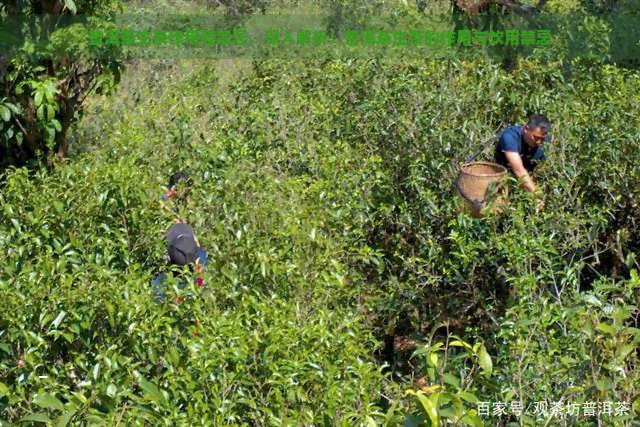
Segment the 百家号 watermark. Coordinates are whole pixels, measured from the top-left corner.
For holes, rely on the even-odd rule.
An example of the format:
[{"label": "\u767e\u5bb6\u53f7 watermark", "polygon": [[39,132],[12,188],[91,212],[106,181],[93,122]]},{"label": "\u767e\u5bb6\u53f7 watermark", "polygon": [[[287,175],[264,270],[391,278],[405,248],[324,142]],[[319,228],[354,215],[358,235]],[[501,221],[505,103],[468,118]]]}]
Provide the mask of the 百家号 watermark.
[{"label": "\u767e\u5bb6\u53f7 watermark", "polygon": [[480,416],[491,416],[514,415],[519,417],[526,413],[534,416],[553,417],[562,417],[566,416],[573,417],[594,417],[597,415],[604,415],[616,417],[627,415],[630,410],[630,404],[626,402],[595,402],[591,401],[582,403],[565,403],[561,401],[554,401],[548,402],[547,400],[534,402],[525,408],[521,401],[503,402],[476,402],[479,417]]}]

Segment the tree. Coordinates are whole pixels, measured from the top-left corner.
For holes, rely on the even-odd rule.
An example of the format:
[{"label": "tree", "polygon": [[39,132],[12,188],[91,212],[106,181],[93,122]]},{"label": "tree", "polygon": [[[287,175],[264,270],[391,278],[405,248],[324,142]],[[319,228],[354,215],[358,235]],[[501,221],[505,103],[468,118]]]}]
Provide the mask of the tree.
[{"label": "tree", "polygon": [[0,170],[10,165],[20,166],[45,158],[50,166],[56,158],[64,158],[68,151],[67,137],[68,131],[81,114],[84,101],[93,91],[102,92],[111,90],[119,81],[122,64],[115,60],[119,48],[114,46],[94,46],[89,43],[89,30],[115,28],[104,14],[120,6],[119,0],[40,0],[28,2],[9,0],[0,7],[0,33],[4,35],[0,41],[0,162]]},{"label": "tree", "polygon": [[[533,7],[515,0],[451,0],[452,15],[456,32],[460,30],[495,31],[520,30],[524,29],[524,25],[537,24],[534,18],[539,15],[548,0],[539,0],[537,5]],[[515,59],[521,49],[511,45],[496,45],[489,49],[502,58],[503,67],[508,70],[512,69],[515,63]]]}]

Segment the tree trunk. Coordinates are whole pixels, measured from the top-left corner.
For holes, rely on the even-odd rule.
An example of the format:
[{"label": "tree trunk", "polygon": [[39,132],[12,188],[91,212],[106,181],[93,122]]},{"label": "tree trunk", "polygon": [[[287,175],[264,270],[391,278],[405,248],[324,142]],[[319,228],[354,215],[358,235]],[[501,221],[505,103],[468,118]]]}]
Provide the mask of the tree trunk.
[{"label": "tree trunk", "polygon": [[65,158],[68,152],[68,146],[67,133],[74,121],[76,105],[77,105],[77,101],[76,97],[66,98],[63,104],[59,115],[59,119],[61,124],[61,131],[56,133],[55,140],[55,149],[56,156],[60,159]]}]

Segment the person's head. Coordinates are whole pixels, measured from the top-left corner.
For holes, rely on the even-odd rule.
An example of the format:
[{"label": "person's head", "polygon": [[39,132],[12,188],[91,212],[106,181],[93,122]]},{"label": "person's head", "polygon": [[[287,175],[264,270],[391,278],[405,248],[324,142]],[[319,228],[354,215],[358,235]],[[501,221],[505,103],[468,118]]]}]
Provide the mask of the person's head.
[{"label": "person's head", "polygon": [[180,265],[180,266],[192,264],[199,260],[200,248],[197,241],[192,227],[185,223],[181,222],[171,226],[167,233],[167,240],[169,260],[173,264]]},{"label": "person's head", "polygon": [[532,114],[523,129],[523,135],[526,143],[531,147],[537,147],[541,145],[546,141],[548,141],[548,134],[551,129],[551,126],[547,118],[541,114]]},{"label": "person's head", "polygon": [[167,196],[171,199],[176,198],[181,199],[186,197],[193,183],[189,176],[187,172],[182,171],[172,174],[169,179]]}]

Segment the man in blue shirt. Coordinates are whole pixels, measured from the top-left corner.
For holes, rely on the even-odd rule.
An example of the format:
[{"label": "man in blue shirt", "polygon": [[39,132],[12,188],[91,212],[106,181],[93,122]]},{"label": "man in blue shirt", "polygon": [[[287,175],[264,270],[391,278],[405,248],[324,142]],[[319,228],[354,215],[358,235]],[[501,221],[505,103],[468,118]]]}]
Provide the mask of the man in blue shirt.
[{"label": "man in blue shirt", "polygon": [[[551,140],[548,134],[551,128],[549,121],[544,115],[538,114],[532,114],[525,126],[519,125],[510,127],[503,131],[496,145],[495,156],[495,161],[513,172],[518,178],[522,179],[525,189],[532,193],[536,193],[537,189],[530,175],[534,170],[540,161],[546,160],[543,148],[543,142]],[[542,207],[543,203],[539,198],[538,206]]]}]

